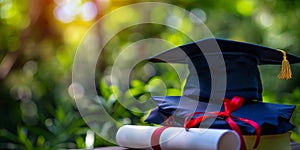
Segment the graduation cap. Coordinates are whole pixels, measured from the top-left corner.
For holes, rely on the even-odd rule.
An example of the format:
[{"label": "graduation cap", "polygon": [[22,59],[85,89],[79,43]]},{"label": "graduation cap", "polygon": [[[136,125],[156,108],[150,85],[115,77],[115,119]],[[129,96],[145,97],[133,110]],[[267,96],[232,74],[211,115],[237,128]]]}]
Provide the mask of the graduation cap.
[{"label": "graduation cap", "polygon": [[[246,118],[256,121],[262,127],[262,134],[277,134],[286,132],[292,129],[293,125],[289,121],[295,106],[290,105],[262,103],[262,85],[260,77],[260,73],[257,66],[268,64],[282,64],[281,72],[278,77],[283,79],[287,79],[291,78],[291,72],[288,64],[299,63],[300,58],[282,51],[254,44],[221,39],[209,38],[177,47],[166,51],[149,58],[149,62],[178,63],[187,64],[190,71],[188,78],[183,91],[183,96],[157,96],[152,98],[158,105],[150,114],[145,121],[151,123],[161,123],[170,116],[174,116],[178,118],[177,120],[184,118],[195,111],[200,112],[205,112],[212,99],[221,97],[231,99],[235,96],[239,96],[245,98],[245,104],[233,113],[236,116]],[[243,127],[242,130],[243,134],[253,134],[253,128],[242,122],[237,122],[238,125]],[[228,128],[227,122],[218,119],[210,126],[213,128]],[[180,127],[183,123],[182,121],[178,121]],[[225,86],[219,85],[219,83],[225,83]],[[184,104],[180,104],[183,100]]]},{"label": "graduation cap", "polygon": [[[218,85],[212,86],[213,82],[212,77],[219,82],[224,83],[226,82],[226,89],[225,98],[231,98],[238,95],[244,98],[248,101],[255,100],[262,101],[262,85],[259,71],[257,65],[274,64],[282,64],[282,70],[278,77],[283,79],[287,79],[291,78],[291,73],[289,63],[300,63],[300,58],[287,53],[282,50],[278,50],[254,44],[234,41],[221,39],[209,38],[174,48],[154,56],[149,59],[150,62],[155,62],[178,63],[187,64],[190,71],[184,90],[184,95],[196,96],[200,96],[200,101],[208,101],[211,96],[211,93],[215,93],[219,90],[223,93],[223,89],[211,89],[214,87],[218,87]],[[224,81],[220,81],[220,79],[224,79]],[[224,78],[225,75],[228,78]]]}]

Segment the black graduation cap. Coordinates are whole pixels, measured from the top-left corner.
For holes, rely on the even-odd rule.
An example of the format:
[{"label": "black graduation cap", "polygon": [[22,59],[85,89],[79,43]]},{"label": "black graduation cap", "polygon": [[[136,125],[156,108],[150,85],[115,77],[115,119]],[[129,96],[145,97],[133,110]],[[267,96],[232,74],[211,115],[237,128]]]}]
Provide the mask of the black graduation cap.
[{"label": "black graduation cap", "polygon": [[[190,72],[185,86],[184,93],[185,96],[199,96],[199,101],[207,101],[213,96],[210,94],[215,94],[219,92],[223,92],[226,87],[225,98],[231,98],[235,96],[240,96],[246,99],[246,101],[256,100],[261,101],[262,99],[262,85],[259,71],[257,65],[272,64],[282,64],[282,70],[278,78],[287,79],[291,78],[291,73],[289,63],[300,63],[300,58],[293,55],[289,54],[282,50],[278,50],[254,44],[214,38],[209,38],[174,48],[166,51],[154,56],[149,59],[150,62],[183,63],[188,65]],[[219,88],[219,83],[223,83],[227,86]]]},{"label": "black graduation cap", "polygon": [[[270,48],[254,44],[214,38],[209,38],[174,48],[161,53],[149,58],[150,62],[178,63],[187,64],[190,71],[182,96],[156,96],[151,98],[159,105],[149,114],[145,121],[151,123],[161,123],[170,116],[174,116],[183,119],[190,114],[196,111],[203,113],[211,102],[212,98],[220,98],[220,94],[223,98],[231,99],[235,96],[239,96],[245,98],[245,104],[240,108],[234,112],[235,116],[246,118],[253,120],[261,126],[263,134],[277,134],[286,132],[292,129],[293,125],[289,121],[295,106],[290,105],[262,103],[262,85],[259,71],[257,65],[272,64],[282,64],[282,69],[279,78],[287,79],[291,78],[291,72],[288,64],[300,63],[300,58],[293,55],[289,54],[284,51]],[[243,134],[253,134],[253,127],[246,125],[242,121],[237,124],[242,127]],[[217,119],[212,126],[214,128],[228,128],[227,122]],[[179,121],[179,127],[184,123]],[[225,83],[225,86],[220,85],[219,83]],[[219,93],[224,93],[223,95]]]}]

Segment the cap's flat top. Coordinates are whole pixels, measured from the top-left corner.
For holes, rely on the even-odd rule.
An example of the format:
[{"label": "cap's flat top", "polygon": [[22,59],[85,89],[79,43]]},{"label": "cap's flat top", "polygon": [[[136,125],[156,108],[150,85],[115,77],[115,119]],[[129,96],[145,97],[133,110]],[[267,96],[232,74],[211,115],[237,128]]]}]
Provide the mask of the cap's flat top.
[{"label": "cap's flat top", "polygon": [[[217,38],[210,38],[186,44],[166,51],[149,58],[149,61],[154,62],[159,62],[180,63],[184,63],[187,56],[189,57],[197,55],[203,55],[211,53],[211,52],[216,53],[216,52],[220,54],[224,53],[233,52],[239,52],[252,54],[257,56],[260,65],[267,64],[281,64],[283,59],[283,54],[281,51],[271,48],[255,44],[249,43],[223,39]],[[291,64],[296,63],[300,63],[300,58],[296,56],[287,53],[287,59]],[[182,55],[182,51],[184,51],[186,55]]]}]

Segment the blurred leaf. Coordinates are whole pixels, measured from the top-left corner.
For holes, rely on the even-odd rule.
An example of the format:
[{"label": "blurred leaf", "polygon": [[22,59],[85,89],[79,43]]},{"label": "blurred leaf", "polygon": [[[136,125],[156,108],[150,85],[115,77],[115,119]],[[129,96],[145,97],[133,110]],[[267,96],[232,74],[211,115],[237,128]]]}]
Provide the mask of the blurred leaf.
[{"label": "blurred leaf", "polygon": [[78,137],[77,139],[76,137],[76,144],[78,148],[85,148],[85,143],[83,138],[82,137]]},{"label": "blurred leaf", "polygon": [[27,129],[23,127],[18,127],[18,138],[21,143],[24,144],[25,148],[28,149],[33,149],[33,146],[30,140],[30,139],[27,138]]},{"label": "blurred leaf", "polygon": [[18,137],[14,134],[5,129],[1,129],[0,132],[0,136],[3,138],[5,138],[13,142],[18,142]]},{"label": "blurred leaf", "polygon": [[104,80],[100,80],[99,83],[99,84],[100,90],[99,88],[101,95],[105,98],[103,99],[108,99],[108,98],[110,95],[111,94],[109,88],[105,82]]},{"label": "blurred leaf", "polygon": [[45,144],[45,140],[44,136],[38,136],[37,141],[37,146],[43,146]]},{"label": "blurred leaf", "polygon": [[168,88],[170,89],[167,89],[167,95],[170,96],[180,96],[181,94],[181,90],[176,89],[172,88]]},{"label": "blurred leaf", "polygon": [[131,86],[134,88],[143,88],[145,85],[145,83],[139,80],[132,80],[131,82]]},{"label": "blurred leaf", "polygon": [[62,122],[66,120],[64,120],[65,118],[65,113],[63,108],[61,107],[63,106],[58,105],[57,107],[56,114],[58,121]]}]

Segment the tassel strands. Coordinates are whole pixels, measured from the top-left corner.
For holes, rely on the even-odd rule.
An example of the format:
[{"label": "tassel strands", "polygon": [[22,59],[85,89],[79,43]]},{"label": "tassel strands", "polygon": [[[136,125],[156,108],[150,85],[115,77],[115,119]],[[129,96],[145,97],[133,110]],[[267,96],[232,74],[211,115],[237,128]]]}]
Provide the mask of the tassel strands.
[{"label": "tassel strands", "polygon": [[287,59],[286,52],[284,50],[280,50],[278,51],[282,52],[283,56],[282,65],[281,71],[278,76],[279,79],[282,79],[287,80],[291,78],[292,78],[292,74],[289,61]]}]

